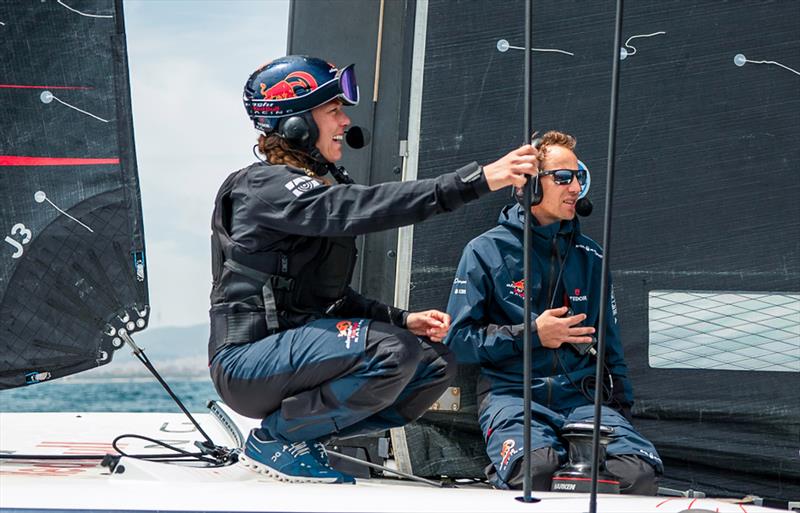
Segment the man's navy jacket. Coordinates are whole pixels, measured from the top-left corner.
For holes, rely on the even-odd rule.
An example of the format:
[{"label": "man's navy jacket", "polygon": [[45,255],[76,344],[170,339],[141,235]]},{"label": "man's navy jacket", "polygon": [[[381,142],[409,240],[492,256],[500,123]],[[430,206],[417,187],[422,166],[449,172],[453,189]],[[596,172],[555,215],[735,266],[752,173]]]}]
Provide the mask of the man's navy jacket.
[{"label": "man's navy jacket", "polygon": [[[523,236],[524,210],[517,204],[502,209],[498,226],[473,239],[464,249],[454,281],[447,310],[453,319],[446,342],[456,354],[460,364],[481,364],[478,394],[523,396],[523,370]],[[583,325],[597,328],[600,299],[602,248],[581,232],[577,219],[540,227],[534,218],[532,228],[533,255],[531,273],[532,312],[537,315],[547,309],[568,305],[576,313],[588,314]],[[533,382],[533,400],[559,413],[590,402],[579,389],[585,376],[595,376],[595,356],[582,355],[565,343],[558,349],[543,348],[535,330],[532,334]],[[606,340],[606,369],[613,377],[616,406],[628,406],[634,402],[619,334],[615,301],[609,279]]]}]

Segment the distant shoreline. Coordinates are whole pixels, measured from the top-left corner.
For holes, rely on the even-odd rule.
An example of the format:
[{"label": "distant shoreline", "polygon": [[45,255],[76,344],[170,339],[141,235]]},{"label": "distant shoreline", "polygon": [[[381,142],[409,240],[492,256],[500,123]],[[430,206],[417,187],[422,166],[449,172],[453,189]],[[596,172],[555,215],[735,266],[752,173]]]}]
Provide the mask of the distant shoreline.
[{"label": "distant shoreline", "polygon": [[[106,383],[143,383],[152,382],[157,383],[157,381],[151,374],[141,375],[137,375],[109,376],[105,374],[93,377],[78,375],[69,376],[51,381],[51,383],[56,382],[67,384],[83,384]],[[195,382],[210,381],[210,375],[170,375],[172,376],[161,376],[168,384],[172,381],[191,382]]]}]

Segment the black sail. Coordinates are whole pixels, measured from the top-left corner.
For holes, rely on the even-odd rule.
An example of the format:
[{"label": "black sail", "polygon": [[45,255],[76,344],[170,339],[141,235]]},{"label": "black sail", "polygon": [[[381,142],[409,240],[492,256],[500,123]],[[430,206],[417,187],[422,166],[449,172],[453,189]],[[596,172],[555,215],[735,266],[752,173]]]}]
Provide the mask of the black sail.
[{"label": "black sail", "polygon": [[[737,497],[747,495],[796,500],[800,495],[800,467],[797,455],[800,426],[800,185],[799,89],[800,5],[796,2],[670,2],[643,0],[625,3],[625,58],[621,64],[611,268],[627,365],[635,396],[634,424],[656,447],[665,463],[664,487]],[[410,160],[417,160],[416,177],[433,178],[473,160],[486,165],[520,141],[523,122],[524,1],[488,2],[445,0],[385,3],[357,0],[345,11],[335,3],[295,2],[291,11],[289,52],[322,56],[336,63],[356,63],[362,93],[378,82],[376,99],[346,110],[355,124],[373,127],[371,152],[345,154],[343,164],[359,183],[397,181]],[[560,129],[578,136],[578,155],[592,169],[593,216],[581,220],[583,232],[597,240],[602,234],[610,82],[613,56],[614,1],[534,2],[534,47],[555,50],[535,53],[533,69],[533,123],[536,130]],[[416,225],[411,233],[381,232],[365,236],[355,288],[388,303],[406,290],[410,309],[446,308],[462,249],[471,239],[494,226],[509,194],[497,193]],[[476,365],[460,365],[458,379],[460,405],[445,396],[438,407],[404,428],[409,470],[419,475],[482,478],[488,461],[477,412]],[[420,103],[414,115],[412,98]]]},{"label": "black sail", "polygon": [[127,57],[122,4],[110,0],[50,1],[7,0],[0,7],[0,199],[0,389],[23,386],[71,374],[111,362],[114,351],[125,344],[120,335],[146,328],[149,306],[141,206],[133,134]]}]

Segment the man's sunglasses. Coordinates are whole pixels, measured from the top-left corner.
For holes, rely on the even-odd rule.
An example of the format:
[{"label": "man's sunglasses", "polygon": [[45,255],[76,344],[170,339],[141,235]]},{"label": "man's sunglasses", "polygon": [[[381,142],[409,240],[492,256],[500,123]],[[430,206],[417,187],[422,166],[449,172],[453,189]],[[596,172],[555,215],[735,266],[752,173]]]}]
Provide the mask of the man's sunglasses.
[{"label": "man's sunglasses", "polygon": [[544,171],[539,171],[539,176],[552,176],[556,185],[567,185],[571,183],[574,177],[577,177],[578,183],[582,186],[586,185],[587,177],[587,170],[582,168],[577,170],[565,169],[560,169]]}]

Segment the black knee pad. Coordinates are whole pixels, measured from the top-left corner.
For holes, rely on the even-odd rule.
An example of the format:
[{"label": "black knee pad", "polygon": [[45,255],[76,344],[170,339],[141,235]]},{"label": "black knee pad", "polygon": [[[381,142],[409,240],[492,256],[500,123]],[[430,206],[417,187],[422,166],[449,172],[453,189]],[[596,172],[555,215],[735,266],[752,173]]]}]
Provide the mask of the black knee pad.
[{"label": "black knee pad", "polygon": [[[455,353],[450,350],[449,347],[442,343],[424,340],[422,343],[426,346],[428,351],[434,351],[438,360],[437,364],[441,366],[442,370],[441,374],[443,379],[449,385],[454,382],[457,374],[458,366]],[[425,357],[430,359],[430,356]]]},{"label": "black knee pad", "polygon": [[443,358],[446,364],[446,369],[448,382],[454,382],[458,369],[456,355],[447,346],[442,343],[433,343],[437,349],[441,347],[442,351],[438,353],[442,359]]},{"label": "black knee pad", "polygon": [[656,495],[658,486],[655,468],[651,465],[637,456],[629,454],[622,455],[609,455],[606,465],[607,469],[620,480],[620,492],[624,494],[647,495]]},{"label": "black knee pad", "polygon": [[[550,491],[551,482],[553,473],[560,468],[561,463],[556,452],[550,447],[544,447],[531,451],[531,462],[532,488],[541,491]],[[524,468],[523,465],[524,459],[520,458],[515,462],[511,477],[508,484],[511,488],[518,489],[523,487]]]},{"label": "black knee pad", "polygon": [[396,366],[401,373],[414,372],[421,359],[423,351],[419,338],[407,330],[385,323],[372,321],[367,334],[365,353],[371,358],[381,358],[390,366]]}]

